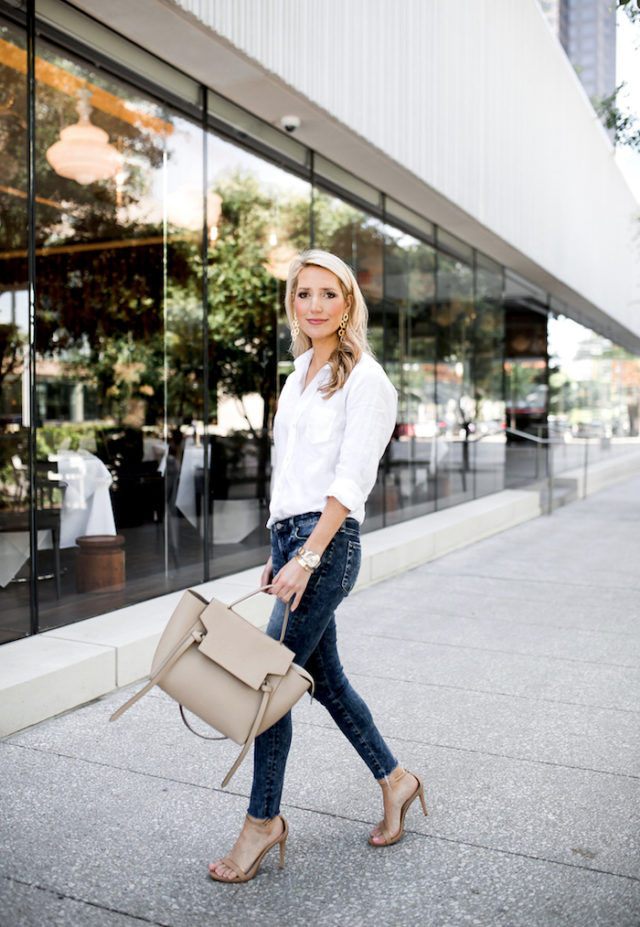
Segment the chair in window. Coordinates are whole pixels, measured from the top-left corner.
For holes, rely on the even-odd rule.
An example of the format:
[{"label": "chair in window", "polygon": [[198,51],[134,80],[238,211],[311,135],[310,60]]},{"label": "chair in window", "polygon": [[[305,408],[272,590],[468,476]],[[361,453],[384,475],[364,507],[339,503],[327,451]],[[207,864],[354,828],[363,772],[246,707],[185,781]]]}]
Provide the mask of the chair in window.
[{"label": "chair in window", "polygon": [[15,507],[19,507],[26,496],[28,491],[28,471],[26,466],[18,454],[14,454],[11,458],[11,464],[14,476],[14,490],[13,503]]},{"label": "chair in window", "polygon": [[[66,484],[58,478],[58,474],[50,470],[51,465],[47,464],[47,471],[39,467],[36,482],[36,532],[46,531],[50,533],[53,555],[56,596],[59,600],[61,594],[60,536],[62,501]],[[15,508],[7,510],[0,510],[0,533],[28,533],[30,529],[30,513],[28,507],[20,509]],[[49,578],[44,576],[38,576],[38,579]],[[27,494],[25,489],[25,503]]]}]

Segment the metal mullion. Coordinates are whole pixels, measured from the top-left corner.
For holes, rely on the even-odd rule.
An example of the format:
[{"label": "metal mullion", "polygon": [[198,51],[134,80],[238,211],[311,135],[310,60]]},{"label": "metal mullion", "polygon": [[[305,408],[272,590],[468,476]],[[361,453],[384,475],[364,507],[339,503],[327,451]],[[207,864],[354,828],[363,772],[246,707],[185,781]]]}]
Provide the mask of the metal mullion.
[{"label": "metal mullion", "polygon": [[30,633],[35,634],[39,631],[38,610],[36,494],[36,401],[35,300],[36,272],[36,195],[35,184],[36,144],[35,79],[35,0],[27,0],[26,6],[27,16],[27,254],[28,276],[28,341],[29,433],[29,497],[30,595]]},{"label": "metal mullion", "polygon": [[[201,85],[202,107],[201,124],[203,137],[202,144],[202,182],[203,216],[202,239],[202,353],[203,375],[202,379],[203,397],[203,504],[203,579],[206,583],[210,578],[210,543],[209,494],[210,490],[209,435],[209,339],[208,310],[209,302],[208,255],[209,241],[207,199],[208,171],[208,131],[207,108],[207,88]],[[211,546],[213,546],[213,536],[211,536]]]},{"label": "metal mullion", "polygon": [[436,431],[435,435],[436,445],[435,458],[433,469],[435,485],[434,504],[434,511],[438,511],[439,507],[439,476],[438,443],[441,439],[438,429],[439,410],[438,405],[438,369],[440,345],[441,340],[439,327],[435,319],[435,315],[437,311],[439,303],[440,285],[440,250],[436,247],[434,256],[435,260],[435,298],[433,306],[433,311],[432,320],[434,327],[434,370],[433,374],[434,390],[434,402],[436,413]]},{"label": "metal mullion", "polygon": [[[474,400],[474,413],[477,423],[477,408],[475,405],[475,399],[477,392],[478,358],[477,359],[478,343],[477,333],[478,331],[478,271],[477,252],[474,248],[473,254],[472,271],[472,303],[473,307],[472,326],[472,349],[470,370],[471,372],[471,393]],[[477,452],[478,442],[473,442],[473,451],[472,498],[476,500],[477,494]],[[470,436],[467,434],[467,441]]]},{"label": "metal mullion", "polygon": [[[382,335],[382,364],[386,371],[387,365],[386,332],[387,328],[387,247],[386,222],[386,196],[382,193],[382,222],[383,226],[382,245],[382,279],[383,283],[382,300],[382,326],[383,330]],[[382,468],[382,527],[387,527],[387,494],[386,490],[387,484],[386,475],[387,467],[385,463]]]}]

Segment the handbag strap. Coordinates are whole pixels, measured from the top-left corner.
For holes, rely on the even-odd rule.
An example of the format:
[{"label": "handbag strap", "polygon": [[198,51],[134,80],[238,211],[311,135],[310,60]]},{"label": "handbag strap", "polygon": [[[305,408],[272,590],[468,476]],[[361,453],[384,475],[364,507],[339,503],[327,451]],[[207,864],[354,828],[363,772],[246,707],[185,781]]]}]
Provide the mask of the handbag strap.
[{"label": "handbag strap", "polygon": [[226,775],[222,782],[221,787],[225,788],[239,767],[253,743],[256,737],[274,690],[272,684],[266,683],[262,687],[263,695],[260,706],[250,732],[244,745],[236,760]]},{"label": "handbag strap", "polygon": [[198,621],[180,641],[176,645],[169,653],[152,676],[144,687],[130,698],[115,712],[111,716],[109,720],[114,721],[118,719],[122,714],[157,684],[160,678],[180,657],[194,642],[199,644],[204,636]]}]

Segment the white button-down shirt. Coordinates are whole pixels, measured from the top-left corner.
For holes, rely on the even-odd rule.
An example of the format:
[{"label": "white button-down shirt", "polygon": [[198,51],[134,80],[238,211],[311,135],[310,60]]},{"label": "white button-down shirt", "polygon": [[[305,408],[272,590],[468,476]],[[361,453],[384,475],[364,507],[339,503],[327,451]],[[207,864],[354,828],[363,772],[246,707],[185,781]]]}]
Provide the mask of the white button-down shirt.
[{"label": "white button-down shirt", "polygon": [[365,354],[351,372],[344,386],[327,398],[319,391],[330,375],[329,364],[323,367],[305,390],[304,383],[313,352],[311,348],[296,359],[294,371],[287,379],[280,396],[274,424],[275,461],[268,528],[279,520],[307,512],[323,511],[328,497],[336,497],[360,523],[364,520],[365,502],[375,483],[379,461],[391,437],[396,422],[397,393],[381,366],[369,355]]}]

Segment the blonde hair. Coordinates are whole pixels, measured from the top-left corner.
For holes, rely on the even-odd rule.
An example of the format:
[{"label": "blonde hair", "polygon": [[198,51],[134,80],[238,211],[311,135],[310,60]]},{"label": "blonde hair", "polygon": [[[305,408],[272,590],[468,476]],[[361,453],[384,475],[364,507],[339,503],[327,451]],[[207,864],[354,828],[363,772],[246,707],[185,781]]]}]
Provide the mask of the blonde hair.
[{"label": "blonde hair", "polygon": [[[285,308],[290,326],[295,316],[294,304],[299,274],[305,268],[311,266],[327,269],[337,277],[345,302],[350,302],[346,329],[336,348],[329,359],[331,371],[329,380],[320,390],[327,398],[343,387],[352,370],[364,354],[372,353],[367,337],[368,309],[353,272],[337,255],[321,250],[311,249],[304,252],[294,259],[290,266],[286,285]],[[300,330],[294,339],[292,335],[292,354],[296,357],[308,350],[312,344],[311,339]]]}]

